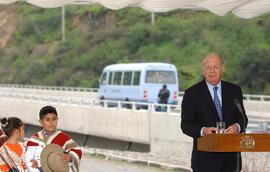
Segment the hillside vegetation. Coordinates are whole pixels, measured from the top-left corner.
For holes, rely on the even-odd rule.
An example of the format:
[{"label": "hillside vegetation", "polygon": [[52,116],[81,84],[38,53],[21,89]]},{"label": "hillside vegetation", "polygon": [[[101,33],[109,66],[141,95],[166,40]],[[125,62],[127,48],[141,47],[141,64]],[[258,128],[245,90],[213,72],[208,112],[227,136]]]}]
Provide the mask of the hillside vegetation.
[{"label": "hillside vegetation", "polygon": [[16,16],[16,30],[9,39],[6,45],[0,49],[0,83],[6,83],[88,87],[97,87],[97,81],[103,69],[107,64],[133,62],[166,62],[175,64],[178,70],[180,90],[182,90],[192,85],[202,79],[201,62],[204,57],[211,52],[215,52],[223,56],[225,63],[225,71],[223,79],[240,85],[245,93],[270,94],[270,15],[266,15],[249,20],[241,19],[229,14],[224,17],[220,17],[205,11],[196,11],[178,10],[166,13],[160,13],[156,14],[155,26],[151,26],[151,13],[138,8],[127,8],[117,11],[113,11],[100,6],[66,6],[66,43],[61,42],[61,8],[43,9],[23,3],[17,3],[6,7],[13,11]]}]

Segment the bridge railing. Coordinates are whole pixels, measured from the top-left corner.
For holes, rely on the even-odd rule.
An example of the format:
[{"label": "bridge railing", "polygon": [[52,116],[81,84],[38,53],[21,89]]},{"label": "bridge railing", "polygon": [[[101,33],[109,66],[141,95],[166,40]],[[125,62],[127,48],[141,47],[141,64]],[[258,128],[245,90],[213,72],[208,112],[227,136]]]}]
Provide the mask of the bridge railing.
[{"label": "bridge railing", "polygon": [[74,97],[49,96],[40,95],[36,94],[30,94],[12,93],[0,92],[0,96],[1,98],[14,99],[20,99],[23,101],[31,100],[34,101],[41,101],[49,103],[47,104],[55,103],[72,105],[89,106],[94,106],[98,107],[109,108],[126,109],[135,111],[138,110],[145,110],[153,112],[175,113],[181,114],[180,113],[180,107],[179,105],[159,104],[147,103],[141,102],[121,101],[103,100],[86,98]]},{"label": "bridge railing", "polygon": [[[1,84],[0,82],[0,87],[15,88],[21,88],[34,89],[49,90],[64,91],[68,91],[85,92],[98,92],[98,88],[92,88],[74,87],[68,87],[56,86],[52,86],[34,85],[29,85],[11,84]],[[249,100],[266,101],[270,101],[270,95],[262,95],[248,94],[244,94],[244,100]],[[181,97],[184,95],[184,91],[179,91],[179,97]]]},{"label": "bridge railing", "polygon": [[36,89],[47,90],[64,91],[71,91],[88,92],[98,92],[98,88],[91,88],[75,87],[71,87],[55,86],[51,86],[35,85],[28,85],[12,84],[0,84],[0,87],[15,88],[19,88]]},{"label": "bridge railing", "polygon": [[243,95],[245,100],[251,100],[266,101],[270,101],[270,95],[257,95],[245,94]]},{"label": "bridge railing", "polygon": [[267,133],[265,132],[269,133],[270,131],[270,121],[261,121],[251,120],[251,121],[249,120],[247,128],[247,132],[252,133]]}]

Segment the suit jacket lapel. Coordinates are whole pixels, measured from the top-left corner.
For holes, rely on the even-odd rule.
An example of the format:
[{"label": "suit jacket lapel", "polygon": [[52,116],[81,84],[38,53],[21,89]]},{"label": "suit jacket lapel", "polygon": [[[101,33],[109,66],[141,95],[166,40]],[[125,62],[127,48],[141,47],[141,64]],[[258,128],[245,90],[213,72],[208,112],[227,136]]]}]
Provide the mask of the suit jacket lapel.
[{"label": "suit jacket lapel", "polygon": [[211,111],[210,114],[212,114],[213,119],[216,121],[220,121],[217,110],[216,109],[216,108],[210,93],[206,84],[206,82],[204,79],[201,83],[202,93],[203,95],[202,96],[204,100],[205,101],[201,103],[209,103]]}]

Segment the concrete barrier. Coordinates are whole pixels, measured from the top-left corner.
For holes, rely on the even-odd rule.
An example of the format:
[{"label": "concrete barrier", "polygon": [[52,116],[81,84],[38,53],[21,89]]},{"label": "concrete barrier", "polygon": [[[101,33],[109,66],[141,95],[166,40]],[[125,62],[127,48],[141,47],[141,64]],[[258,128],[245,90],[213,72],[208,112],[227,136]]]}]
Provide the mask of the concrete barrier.
[{"label": "concrete barrier", "polygon": [[[184,147],[191,144],[191,139],[181,133],[180,124],[180,115],[178,114],[161,113],[144,110],[133,110],[113,108],[105,108],[93,106],[86,106],[54,103],[49,104],[56,107],[59,115],[59,120],[58,127],[59,129],[80,134],[94,136],[123,141],[132,142],[150,145],[151,152],[174,152],[185,148]],[[13,116],[19,117],[27,124],[39,126],[39,111],[43,106],[48,105],[48,103],[43,101],[34,101],[25,99],[7,98],[0,97],[0,117]]]},{"label": "concrete barrier", "polygon": [[[107,138],[139,143],[150,144],[150,137],[149,133],[150,125],[149,119],[150,117],[150,113],[144,110],[138,111],[124,110],[122,109],[120,110],[116,108],[108,108],[106,109],[101,107],[83,106],[76,105],[62,104],[55,103],[49,105],[55,106],[58,112],[59,116],[59,120],[58,127],[59,129],[82,134],[103,137]],[[0,105],[0,117],[11,116],[15,116],[21,118],[25,123],[35,125],[39,125],[39,111],[43,106],[48,105],[46,102],[38,101],[30,101],[18,99],[13,99],[1,98]]]},{"label": "concrete barrier", "polygon": [[183,134],[181,129],[180,127],[181,119],[180,115],[175,115],[163,113],[152,113],[151,116],[151,152],[174,152],[181,151],[185,149],[187,150],[190,146],[190,151],[191,149],[192,139],[189,137]]}]

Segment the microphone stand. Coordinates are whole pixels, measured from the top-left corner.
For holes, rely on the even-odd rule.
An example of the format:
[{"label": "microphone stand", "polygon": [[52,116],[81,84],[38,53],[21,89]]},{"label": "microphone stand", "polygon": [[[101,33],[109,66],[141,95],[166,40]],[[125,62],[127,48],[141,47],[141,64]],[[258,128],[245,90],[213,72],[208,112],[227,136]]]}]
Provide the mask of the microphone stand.
[{"label": "microphone stand", "polygon": [[234,99],[234,103],[237,108],[239,111],[243,119],[243,132],[245,135],[246,131],[245,122],[246,122],[244,113],[242,109],[242,107],[239,100],[238,99]]},{"label": "microphone stand", "polygon": [[[234,99],[234,103],[238,109],[243,119],[243,134],[247,133],[246,132],[245,122],[245,118],[241,105],[239,100],[238,99]],[[237,155],[236,159],[237,157],[237,161],[236,172],[240,172],[240,152],[237,152],[236,156]]]}]

